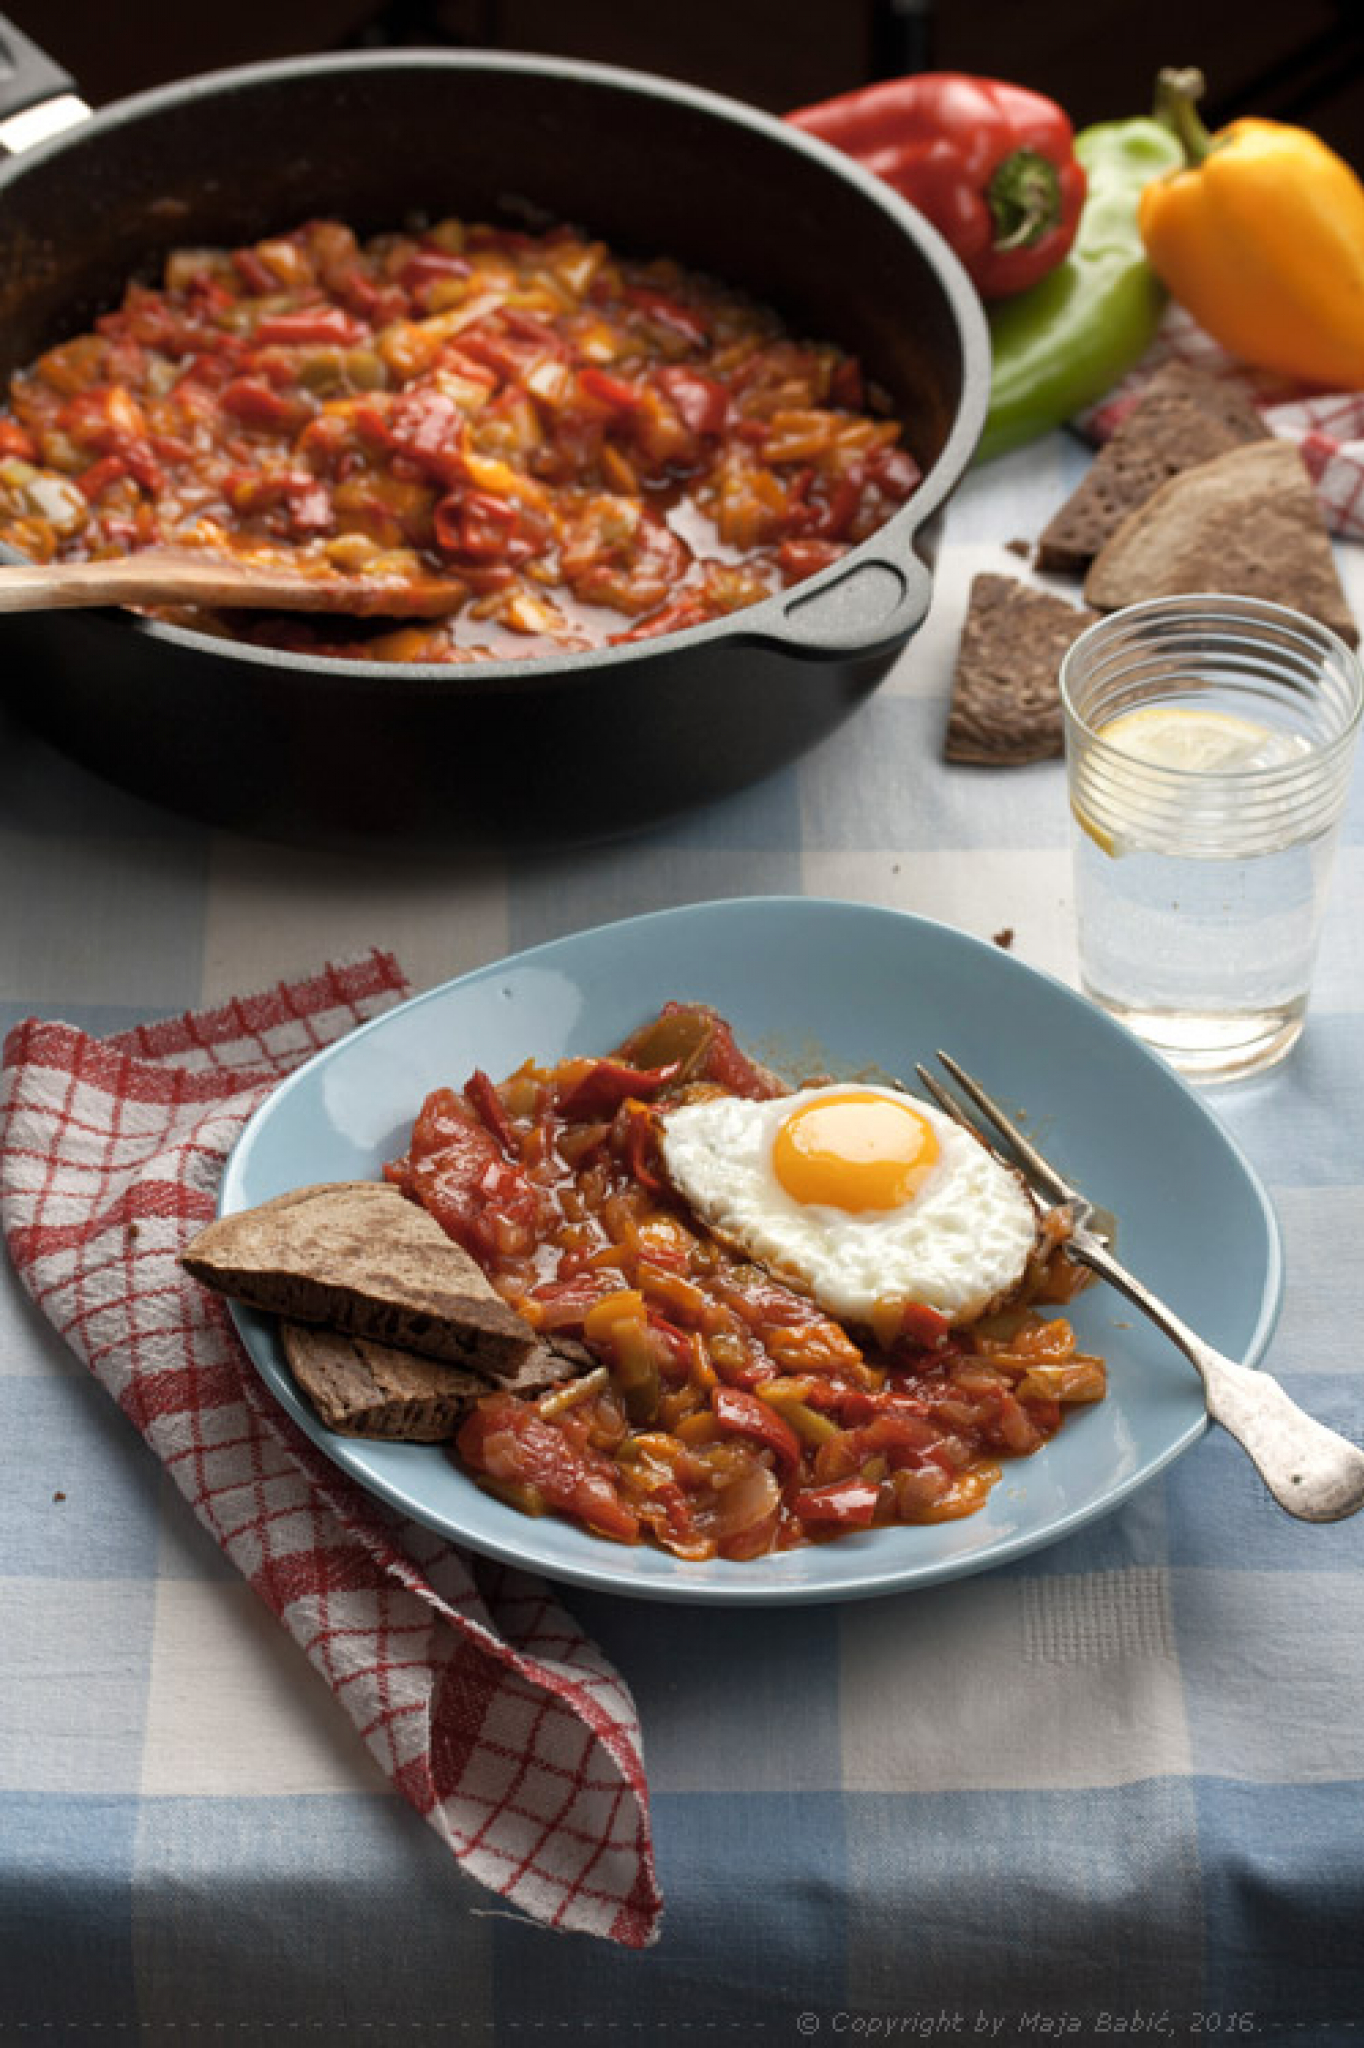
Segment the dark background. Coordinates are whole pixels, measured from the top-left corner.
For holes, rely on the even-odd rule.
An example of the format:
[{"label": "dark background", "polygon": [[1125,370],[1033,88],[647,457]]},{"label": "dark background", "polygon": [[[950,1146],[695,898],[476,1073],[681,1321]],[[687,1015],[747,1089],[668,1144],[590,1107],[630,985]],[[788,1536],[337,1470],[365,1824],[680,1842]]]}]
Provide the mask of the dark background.
[{"label": "dark background", "polygon": [[410,44],[479,45],[570,55],[636,66],[706,85],[781,112],[872,78],[925,68],[973,71],[1028,83],[1063,102],[1077,124],[1148,110],[1153,79],[1161,64],[1198,64],[1209,79],[1205,111],[1213,124],[1249,112],[1307,124],[1364,170],[1364,0],[387,0],[231,0],[220,6],[142,0],[9,0],[7,15],[74,74],[84,97],[98,104],[143,87],[219,66],[316,50]]}]

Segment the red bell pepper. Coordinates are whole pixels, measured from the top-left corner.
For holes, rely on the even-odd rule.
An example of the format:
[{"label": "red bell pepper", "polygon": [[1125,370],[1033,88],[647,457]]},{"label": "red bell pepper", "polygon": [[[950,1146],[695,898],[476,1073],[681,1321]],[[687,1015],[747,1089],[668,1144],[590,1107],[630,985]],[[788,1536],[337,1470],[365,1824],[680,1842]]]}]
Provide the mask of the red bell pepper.
[{"label": "red bell pepper", "polygon": [[787,1477],[799,1469],[801,1457],[800,1441],[791,1427],[771,1406],[753,1394],[729,1385],[721,1385],[715,1389],[712,1398],[712,1413],[721,1428],[746,1438],[773,1453],[779,1473]]},{"label": "red bell pepper", "polygon": [[948,1318],[926,1304],[909,1302],[904,1305],[900,1320],[900,1335],[914,1346],[928,1350],[939,1350],[951,1335],[951,1325]]},{"label": "red bell pepper", "polygon": [[578,372],[578,385],[581,393],[600,404],[614,411],[632,413],[639,410],[645,400],[642,386],[592,367],[587,367]]},{"label": "red bell pepper", "polygon": [[670,365],[657,370],[653,381],[668,397],[688,431],[699,436],[721,434],[728,422],[729,395],[725,386],[717,380],[681,366]]},{"label": "red bell pepper", "polygon": [[658,1152],[651,1113],[641,1104],[635,1104],[626,1110],[627,1125],[624,1137],[624,1155],[630,1174],[637,1183],[653,1194],[661,1192],[666,1184],[660,1174]]},{"label": "red bell pepper", "polygon": [[1005,298],[1026,289],[1062,261],[1074,240],[1086,191],[1085,173],[1074,155],[1072,123],[1056,103],[1029,89],[992,79],[942,71],[884,81],[799,110],[787,117],[793,124],[848,153],[915,205],[948,240],[985,299]]},{"label": "red bell pepper", "polygon": [[558,1114],[569,1122],[591,1121],[612,1116],[622,1103],[631,1098],[646,1099],[655,1095],[681,1073],[681,1062],[674,1061],[651,1069],[642,1069],[604,1057],[567,1086],[557,1104]]},{"label": "red bell pepper", "polygon": [[807,1528],[829,1532],[871,1526],[879,1501],[879,1487],[874,1483],[853,1479],[802,1490],[796,1494],[791,1503],[794,1513]]},{"label": "red bell pepper", "polygon": [[[129,474],[128,465],[121,455],[111,453],[103,456],[76,477],[77,487],[92,504],[110,484],[121,479]],[[7,452],[0,446],[0,453]]]},{"label": "red bell pepper", "polygon": [[420,249],[403,264],[399,274],[399,281],[403,288],[418,299],[435,284],[467,278],[472,275],[472,264],[462,256],[437,250]]},{"label": "red bell pepper", "polygon": [[28,432],[18,421],[10,419],[0,419],[0,456],[15,456],[32,462],[37,456],[37,444]]},{"label": "red bell pepper", "polygon": [[694,347],[704,347],[710,340],[709,327],[700,314],[664,293],[647,287],[626,284],[622,295],[627,302],[640,310],[646,317]]},{"label": "red bell pepper", "polygon": [[483,1069],[476,1069],[465,1084],[464,1094],[467,1101],[495,1139],[506,1157],[513,1160],[519,1160],[519,1151],[515,1133],[503,1104],[489,1075]]},{"label": "red bell pepper", "polygon": [[344,347],[356,346],[368,337],[369,328],[336,305],[317,305],[264,316],[255,329],[255,340],[262,345],[304,346],[329,344]]},{"label": "red bell pepper", "polygon": [[246,426],[270,431],[283,432],[296,430],[306,415],[306,409],[299,399],[282,396],[261,378],[237,377],[223,388],[220,401],[223,410]]}]

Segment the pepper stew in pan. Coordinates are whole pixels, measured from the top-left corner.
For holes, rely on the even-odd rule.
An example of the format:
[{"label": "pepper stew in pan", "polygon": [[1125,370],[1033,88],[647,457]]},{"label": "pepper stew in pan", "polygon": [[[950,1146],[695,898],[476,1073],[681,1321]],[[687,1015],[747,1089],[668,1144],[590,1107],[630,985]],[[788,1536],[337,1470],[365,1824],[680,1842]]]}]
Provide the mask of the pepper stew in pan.
[{"label": "pepper stew in pan", "polygon": [[745,607],[822,569],[885,522],[916,488],[920,472],[856,360],[831,344],[794,340],[767,308],[669,261],[630,262],[566,226],[534,234],[452,220],[361,242],[346,225],[322,219],[240,249],[182,248],[168,257],[159,286],[131,283],[121,305],[14,377],[0,419],[0,537],[32,560],[104,558],[155,544],[304,557],[317,566],[456,584],[457,609],[436,623],[305,621],[276,614],[180,615],[180,621],[299,651],[387,660],[452,662],[548,655],[677,631]]}]

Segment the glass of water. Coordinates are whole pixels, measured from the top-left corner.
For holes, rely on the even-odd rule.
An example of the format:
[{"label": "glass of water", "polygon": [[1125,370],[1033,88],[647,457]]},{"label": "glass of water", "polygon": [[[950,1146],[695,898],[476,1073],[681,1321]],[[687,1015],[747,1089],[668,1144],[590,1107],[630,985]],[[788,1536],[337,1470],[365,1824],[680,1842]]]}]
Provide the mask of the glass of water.
[{"label": "glass of water", "polygon": [[1081,979],[1084,990],[1191,1078],[1213,1082],[1259,1072],[1287,1054],[1302,1030],[1332,861],[1348,793],[1364,698],[1364,668],[1337,634],[1288,608],[1250,598],[1198,593],[1137,604],[1101,620],[1077,639],[1061,666],[1061,686],[1074,843]]}]

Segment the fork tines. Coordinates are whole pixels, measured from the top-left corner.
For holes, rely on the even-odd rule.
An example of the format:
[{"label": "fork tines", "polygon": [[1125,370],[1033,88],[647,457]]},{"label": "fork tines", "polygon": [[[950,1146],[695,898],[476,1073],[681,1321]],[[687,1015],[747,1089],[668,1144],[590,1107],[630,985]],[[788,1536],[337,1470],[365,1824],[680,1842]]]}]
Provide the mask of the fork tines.
[{"label": "fork tines", "polygon": [[[1075,1199],[1077,1192],[1057,1172],[987,1091],[946,1052],[938,1049],[937,1059],[991,1128],[993,1134],[1004,1142],[1038,1187],[1057,1203]],[[948,1090],[921,1064],[915,1070],[933,1100],[959,1123],[998,1153],[998,1148],[979,1129]]]}]

